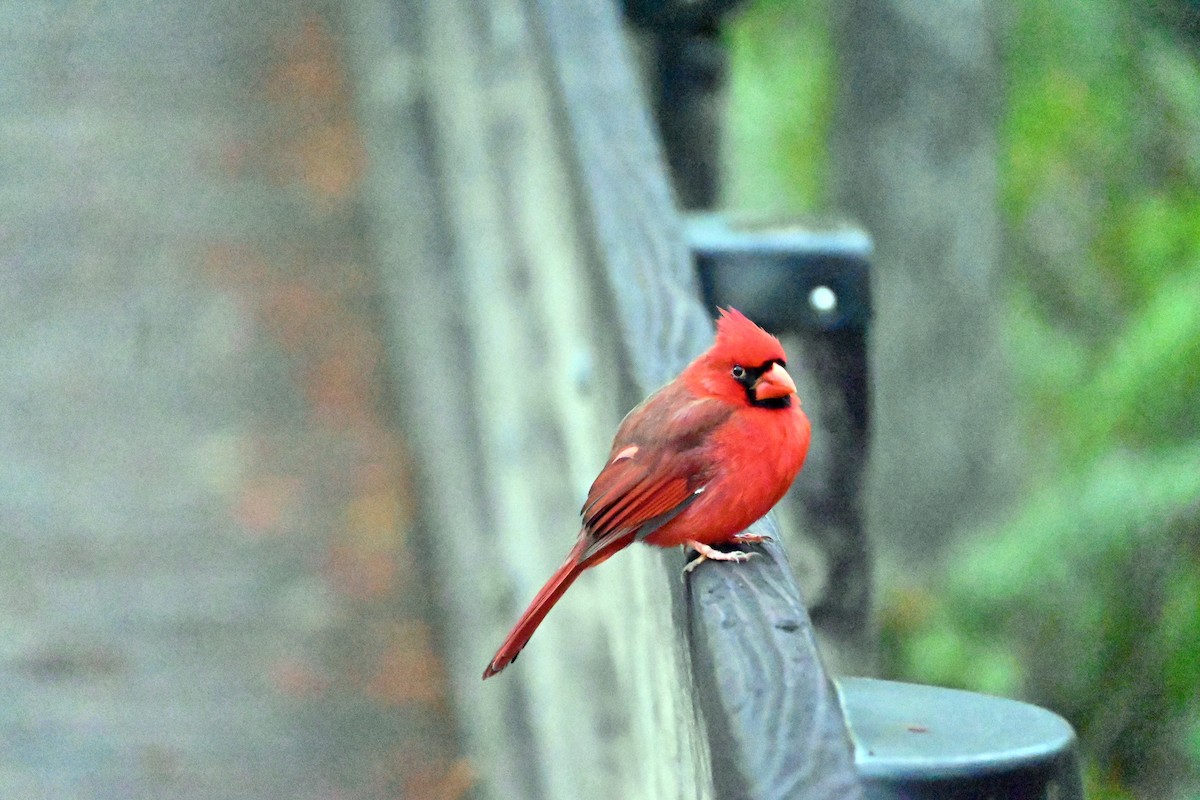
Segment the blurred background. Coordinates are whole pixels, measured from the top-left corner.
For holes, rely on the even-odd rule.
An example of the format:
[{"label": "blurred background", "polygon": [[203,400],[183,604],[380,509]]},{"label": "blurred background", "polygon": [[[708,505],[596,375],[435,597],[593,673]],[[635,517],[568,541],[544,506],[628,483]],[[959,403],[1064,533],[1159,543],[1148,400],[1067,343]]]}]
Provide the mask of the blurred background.
[{"label": "blurred background", "polygon": [[450,740],[443,675],[426,618],[427,591],[411,561],[409,463],[395,425],[381,349],[382,299],[362,230],[358,193],[364,162],[335,6],[301,2],[17,2],[0,3],[0,373],[0,796],[11,798],[345,798],[462,796],[472,779]]},{"label": "blurred background", "polygon": [[1062,713],[1077,727],[1086,757],[1089,798],[1200,797],[1200,6],[1187,2],[845,3],[758,0],[732,22],[727,205],[776,212],[845,213],[861,221],[876,239],[877,307],[873,333],[875,424],[867,503],[877,559],[882,675],[1026,698]]},{"label": "blurred background", "polygon": [[[364,215],[365,156],[339,3],[304,0],[9,0],[0,3],[0,613],[0,797],[458,798],[478,780],[455,734],[432,606],[436,597],[413,534],[412,458],[395,420],[394,373],[382,338],[388,304]],[[975,3],[753,0],[725,28],[730,57],[723,206],[767,216],[830,215],[858,221],[875,237],[874,425],[866,504],[877,559],[878,675],[1026,698],[1067,716],[1081,736],[1090,798],[1200,798],[1200,8],[1187,0]]]}]

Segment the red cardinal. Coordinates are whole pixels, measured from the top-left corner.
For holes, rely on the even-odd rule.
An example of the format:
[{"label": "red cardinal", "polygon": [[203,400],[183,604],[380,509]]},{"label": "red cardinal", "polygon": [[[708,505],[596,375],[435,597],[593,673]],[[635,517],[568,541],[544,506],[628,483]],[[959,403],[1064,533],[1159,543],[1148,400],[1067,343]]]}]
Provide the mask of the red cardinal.
[{"label": "red cardinal", "polygon": [[583,571],[600,563],[637,540],[661,547],[687,546],[700,554],[688,569],[703,560],[744,561],[750,553],[716,551],[711,544],[762,540],[741,532],[766,513],[782,498],[803,464],[810,441],[810,428],[785,365],[785,353],[779,341],[735,310],[721,310],[714,344],[672,381],[634,408],[620,424],[606,465],[591,486],[581,513],[583,522],[578,540],[563,564],[538,593],[483,672],[485,680],[512,663],[551,608]]}]

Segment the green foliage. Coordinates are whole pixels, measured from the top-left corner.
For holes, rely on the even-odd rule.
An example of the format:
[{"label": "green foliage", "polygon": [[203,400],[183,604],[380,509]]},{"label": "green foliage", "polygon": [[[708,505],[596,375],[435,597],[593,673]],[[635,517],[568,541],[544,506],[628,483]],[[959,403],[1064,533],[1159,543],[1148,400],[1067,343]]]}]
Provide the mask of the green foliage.
[{"label": "green foliage", "polygon": [[[1200,71],[1193,53],[1116,2],[1065,3],[1025,0],[1007,37],[1009,101],[1004,136],[1003,204],[1019,259],[1008,298],[1010,350],[1037,459],[1027,500],[1003,522],[969,535],[949,557],[926,619],[890,636],[895,664],[905,675],[983,690],[1018,691],[1063,713],[1076,724],[1091,760],[1087,778],[1094,797],[1144,797],[1164,789],[1162,774],[1186,775],[1179,785],[1200,781],[1195,733],[1200,723],[1200,331]],[[957,654],[929,668],[928,655],[915,653],[932,633],[941,638],[940,650]],[[1011,669],[998,675],[987,653],[1012,653]]]},{"label": "green foliage", "polygon": [[[1006,223],[1010,279],[1003,298],[1008,350],[1032,454],[1027,495],[1002,519],[964,536],[933,586],[892,585],[883,591],[883,650],[888,671],[899,678],[1027,697],[1068,715],[1082,736],[1089,797],[1104,800],[1174,796],[1193,799],[1200,782],[1200,64],[1196,47],[1144,5],[1108,0],[1020,0],[1008,8],[1000,38],[1007,99],[1001,125],[1001,208]],[[821,207],[834,74],[826,6],[759,0],[733,29],[732,205],[806,210]]]},{"label": "green foliage", "polygon": [[833,51],[824,0],[801,4],[784,0],[758,0],[738,15],[728,29],[731,58],[727,151],[731,166],[725,186],[728,206],[752,212],[812,211],[822,207],[826,189],[825,145],[832,111]]},{"label": "green foliage", "polygon": [[[1046,485],[1006,524],[960,542],[929,614],[893,643],[904,672],[966,688],[1010,694],[1028,685],[1041,700],[1073,718],[1083,732],[1118,740],[1123,731],[1111,728],[1114,698],[1152,703],[1163,711],[1186,708],[1200,683],[1200,585],[1195,567],[1196,542],[1200,540],[1200,444],[1191,443],[1149,454],[1115,450],[1068,479]],[[1118,713],[1136,713],[1136,706],[1123,706]]]}]

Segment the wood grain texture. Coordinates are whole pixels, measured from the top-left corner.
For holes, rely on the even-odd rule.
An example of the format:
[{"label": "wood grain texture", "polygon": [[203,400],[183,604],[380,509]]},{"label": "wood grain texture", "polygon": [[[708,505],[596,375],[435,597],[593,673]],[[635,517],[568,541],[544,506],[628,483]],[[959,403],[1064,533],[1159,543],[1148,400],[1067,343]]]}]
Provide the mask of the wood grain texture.
[{"label": "wood grain texture", "polygon": [[544,70],[525,8],[520,2],[357,4],[356,38],[361,39],[362,113],[369,119],[373,225],[387,281],[399,404],[420,454],[428,562],[441,579],[446,655],[453,678],[453,700],[486,797],[706,797],[706,754],[687,689],[685,648],[646,648],[676,626],[671,606],[654,600],[664,594],[658,560],[646,550],[623,555],[621,569],[601,571],[579,582],[504,679],[481,684],[478,673],[506,628],[566,552],[579,525],[576,511],[628,400],[619,397],[620,335],[606,326],[588,237],[580,231],[582,217]]},{"label": "wood grain texture", "polygon": [[[714,782],[708,761],[716,756],[694,698],[720,695],[721,685],[691,677],[691,658],[734,665],[728,649],[740,646],[725,628],[706,629],[695,648],[683,633],[691,628],[679,553],[633,547],[577,582],[512,668],[484,685],[477,674],[508,626],[568,549],[578,528],[577,510],[623,411],[669,378],[712,339],[711,315],[699,303],[694,274],[646,107],[637,87],[613,4],[577,0],[505,0],[468,4],[427,0],[354,0],[354,38],[360,41],[361,107],[368,133],[371,224],[385,276],[398,401],[419,452],[428,564],[440,578],[446,652],[456,712],[485,797],[682,798],[753,796]],[[817,679],[794,669],[820,666],[810,640],[792,637],[791,646],[810,649],[778,655],[783,671],[746,678],[776,696],[773,705],[802,708],[806,700],[789,696]],[[729,716],[730,734],[786,761],[798,758],[773,721]],[[744,635],[766,637],[770,632],[734,599]]]},{"label": "wood grain texture", "polygon": [[[709,735],[716,795],[721,798],[790,798],[850,800],[861,796],[852,760],[850,745],[838,699],[819,657],[814,631],[783,551],[775,541],[749,547],[757,556],[740,565],[705,563],[692,572],[688,584],[688,602],[697,693]],[[751,527],[754,532],[778,537],[778,530],[770,516]]]},{"label": "wood grain texture", "polygon": [[[823,668],[798,586],[780,551],[771,544],[770,559],[757,559],[749,565],[709,564],[692,574],[687,604],[697,695],[704,706],[717,797],[853,798],[859,795],[850,748],[838,707]],[[692,354],[708,344],[711,327],[698,299],[693,263],[682,241],[681,226],[654,141],[637,141],[650,136],[650,123],[641,106],[629,102],[637,87],[616,41],[587,35],[589,15],[604,16],[607,6],[575,0],[535,0],[546,22],[548,47],[560,65],[561,97],[577,151],[586,200],[592,209],[602,267],[619,305],[613,310],[626,334],[627,349],[644,392],[677,369],[680,350]],[[679,567],[673,555],[666,554],[668,577]],[[651,160],[629,164],[630,153]],[[601,27],[607,23],[593,16],[591,24]],[[777,709],[787,713],[754,713]]]},{"label": "wood grain texture", "polygon": [[[532,13],[518,0],[495,0],[489,4],[427,3],[423,30],[433,115],[438,137],[438,172],[454,245],[452,263],[462,276],[463,314],[472,338],[470,369],[477,445],[490,521],[459,559],[482,559],[495,573],[483,584],[458,584],[458,591],[478,591],[487,632],[469,644],[475,652],[463,690],[469,716],[496,692],[510,693],[528,703],[526,719],[535,756],[525,765],[551,797],[690,797],[706,779],[693,753],[702,752],[680,676],[685,661],[681,653],[625,646],[622,620],[637,617],[655,631],[671,627],[667,611],[654,603],[655,588],[628,558],[625,571],[605,571],[577,584],[514,673],[497,687],[479,683],[477,674],[499,638],[569,548],[577,528],[580,494],[605,458],[608,439],[623,409],[614,372],[621,359],[617,337],[604,334],[584,237],[585,219],[571,199],[574,168],[564,156],[568,143],[559,131],[550,87],[554,66],[540,60]],[[509,736],[503,732],[481,742],[484,751],[503,759]]]},{"label": "wood grain texture", "polygon": [[[545,793],[539,774],[525,766],[537,756],[524,712],[525,696],[513,691],[466,697],[462,694],[477,655],[470,643],[485,638],[488,629],[480,612],[481,602],[497,602],[486,593],[495,585],[495,566],[472,556],[486,550],[494,513],[480,487],[486,486],[485,456],[479,445],[478,396],[455,370],[429,368],[429,364],[470,365],[475,361],[474,335],[462,316],[465,291],[462,269],[454,269],[453,229],[447,219],[437,156],[441,147],[424,60],[421,0],[370,0],[346,4],[346,27],[358,97],[358,106],[370,168],[362,186],[367,222],[383,289],[383,305],[390,324],[387,334],[389,364],[396,374],[397,406],[417,462],[415,466],[421,501],[419,512],[425,565],[438,576],[435,603],[441,610],[443,627],[453,627],[456,635],[443,637],[442,646],[451,678],[451,701],[476,772],[486,772],[488,795],[538,798]],[[458,590],[460,583],[479,587],[479,594]],[[507,747],[488,746],[501,737],[508,737]]]},{"label": "wood grain texture", "polygon": [[711,314],[700,306],[694,269],[663,165],[663,153],[632,67],[632,60],[621,34],[615,4],[585,0],[527,0],[542,29],[571,146],[567,153],[577,171],[579,198],[590,221],[595,260],[613,304],[612,318],[620,330],[635,385],[629,399],[637,399],[666,382],[711,341]]}]

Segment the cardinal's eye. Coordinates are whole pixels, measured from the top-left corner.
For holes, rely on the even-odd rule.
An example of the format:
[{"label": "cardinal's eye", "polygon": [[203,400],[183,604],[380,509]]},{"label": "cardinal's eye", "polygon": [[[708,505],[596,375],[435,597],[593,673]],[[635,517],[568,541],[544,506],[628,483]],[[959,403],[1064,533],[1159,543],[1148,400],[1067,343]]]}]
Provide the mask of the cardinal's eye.
[{"label": "cardinal's eye", "polygon": [[731,374],[736,380],[740,380],[746,376],[746,370],[740,365],[735,365],[732,369]]}]

